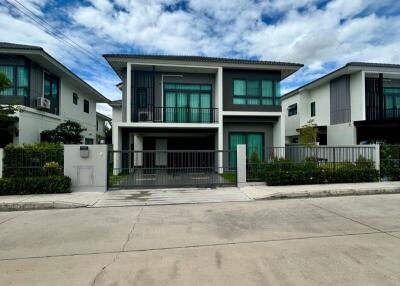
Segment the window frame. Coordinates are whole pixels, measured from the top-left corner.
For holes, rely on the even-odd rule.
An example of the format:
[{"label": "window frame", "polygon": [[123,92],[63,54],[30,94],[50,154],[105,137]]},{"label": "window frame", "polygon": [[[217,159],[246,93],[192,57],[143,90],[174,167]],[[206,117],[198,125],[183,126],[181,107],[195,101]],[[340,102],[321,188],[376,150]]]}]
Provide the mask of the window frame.
[{"label": "window frame", "polygon": [[[12,69],[12,86],[9,88],[2,90],[4,91],[9,89],[13,90],[11,95],[2,95],[0,94],[1,97],[18,97],[29,98],[30,96],[30,89],[31,83],[30,76],[31,72],[29,67],[28,65],[18,64],[0,64],[0,67],[11,67]],[[27,73],[27,79],[28,85],[26,86],[21,87],[19,84],[18,77],[18,68],[22,68],[26,69]],[[18,95],[18,90],[22,88],[26,90],[26,96],[22,95]]]},{"label": "window frame", "polygon": [[[277,94],[277,89],[278,83],[280,84],[279,80],[263,78],[265,79],[252,79],[236,78],[232,78],[232,99],[233,97],[232,103],[235,105],[241,105],[252,106],[256,105],[267,106],[279,106],[281,105],[279,97]],[[252,96],[248,95],[248,81],[258,81],[258,96]],[[246,95],[235,95],[235,81],[245,81],[245,89]],[[272,97],[267,96],[263,96],[263,92],[262,88],[263,84],[263,81],[270,82],[272,83]],[[258,104],[249,104],[247,99],[252,100],[258,100]],[[235,99],[242,99],[246,103],[235,103]],[[272,104],[263,104],[263,100],[272,100]]]},{"label": "window frame", "polygon": [[[288,117],[294,116],[297,115],[298,111],[298,108],[297,103],[296,103],[289,105],[287,108],[288,113]],[[295,111],[294,113],[289,112],[292,110],[296,110]]]},{"label": "window frame", "polygon": [[78,105],[79,96],[78,95],[76,92],[73,92],[73,103],[74,105]]},{"label": "window frame", "polygon": [[314,101],[310,103],[310,115],[311,117],[315,117],[316,115],[316,105],[315,101]]},{"label": "window frame", "polygon": [[[88,100],[86,99],[84,99],[83,110],[84,112],[89,114],[90,112],[90,104]],[[87,106],[87,110],[86,112],[86,108]]]}]

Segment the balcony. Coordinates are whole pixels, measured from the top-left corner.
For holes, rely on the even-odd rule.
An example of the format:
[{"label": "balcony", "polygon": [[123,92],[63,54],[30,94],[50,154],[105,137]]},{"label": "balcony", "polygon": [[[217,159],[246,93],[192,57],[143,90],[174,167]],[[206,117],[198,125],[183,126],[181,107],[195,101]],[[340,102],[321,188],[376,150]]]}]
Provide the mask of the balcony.
[{"label": "balcony", "polygon": [[144,122],[167,123],[218,123],[218,108],[203,108],[181,107],[155,107],[150,105],[145,107],[138,107],[134,108],[133,122]]},{"label": "balcony", "polygon": [[366,119],[369,120],[379,120],[396,119],[400,119],[400,108],[387,108],[381,109],[377,107],[368,107],[367,105],[366,110]]}]

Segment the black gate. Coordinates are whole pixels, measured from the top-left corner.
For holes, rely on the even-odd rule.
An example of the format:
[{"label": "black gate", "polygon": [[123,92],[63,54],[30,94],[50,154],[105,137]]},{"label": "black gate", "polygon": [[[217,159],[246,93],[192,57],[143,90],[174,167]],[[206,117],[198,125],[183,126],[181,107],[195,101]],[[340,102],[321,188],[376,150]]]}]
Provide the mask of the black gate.
[{"label": "black gate", "polygon": [[236,186],[236,169],[228,166],[229,155],[236,156],[236,151],[153,151],[117,151],[113,150],[108,152],[108,176],[107,181],[108,189],[139,188],[157,188],[180,187],[207,187],[230,186]]}]

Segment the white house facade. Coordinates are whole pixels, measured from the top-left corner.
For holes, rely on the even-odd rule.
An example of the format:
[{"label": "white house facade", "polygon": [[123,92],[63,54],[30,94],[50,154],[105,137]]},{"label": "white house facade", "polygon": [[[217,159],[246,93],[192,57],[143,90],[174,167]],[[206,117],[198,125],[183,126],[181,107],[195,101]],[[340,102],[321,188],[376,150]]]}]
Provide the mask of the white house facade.
[{"label": "white house facade", "polygon": [[[113,140],[114,150],[235,150],[238,144],[246,144],[260,150],[260,157],[264,146],[284,146],[284,125],[282,117],[280,99],[280,81],[298,70],[303,65],[288,63],[188,56],[119,55],[104,55],[106,59],[121,79],[122,99],[109,103],[113,108]],[[219,160],[222,165],[222,153]],[[123,165],[134,163],[122,162]]]},{"label": "white house facade", "polygon": [[87,130],[82,133],[84,138],[82,143],[91,144],[96,143],[96,103],[108,103],[109,100],[47,53],[40,47],[6,43],[0,43],[0,72],[6,75],[12,84],[11,88],[0,91],[0,104],[10,104],[19,106],[20,111],[16,114],[19,118],[17,134],[11,138],[3,134],[4,144],[8,141],[21,144],[40,142],[40,133],[45,130],[53,129],[59,124],[67,120],[77,121]]},{"label": "white house facade", "polygon": [[379,142],[400,143],[400,65],[371,63],[352,62],[316,80],[282,96],[282,108],[285,118],[285,143],[298,143],[298,129],[311,120],[319,127],[318,140],[321,145],[348,145]]}]

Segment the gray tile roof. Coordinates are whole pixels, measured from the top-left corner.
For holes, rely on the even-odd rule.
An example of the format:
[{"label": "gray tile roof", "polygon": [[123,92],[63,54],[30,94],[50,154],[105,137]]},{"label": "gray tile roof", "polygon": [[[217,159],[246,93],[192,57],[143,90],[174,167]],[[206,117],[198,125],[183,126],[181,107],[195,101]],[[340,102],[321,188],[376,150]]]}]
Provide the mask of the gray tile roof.
[{"label": "gray tile roof", "polygon": [[303,67],[303,65],[298,63],[294,63],[273,61],[269,61],[246,59],[229,58],[215,57],[195,56],[181,55],[157,55],[135,54],[104,54],[103,56],[110,59],[113,58],[121,58],[138,59],[161,60],[171,60],[191,62],[196,62],[219,63],[246,64],[252,64],[277,65],[299,67]]}]

